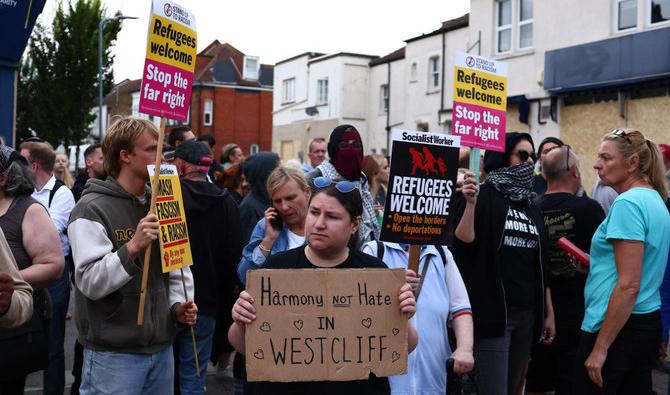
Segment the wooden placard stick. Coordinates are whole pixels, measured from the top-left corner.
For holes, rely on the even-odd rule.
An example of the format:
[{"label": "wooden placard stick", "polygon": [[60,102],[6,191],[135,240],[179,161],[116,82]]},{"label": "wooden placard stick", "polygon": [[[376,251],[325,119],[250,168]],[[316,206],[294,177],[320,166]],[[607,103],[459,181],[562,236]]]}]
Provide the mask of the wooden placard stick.
[{"label": "wooden placard stick", "polygon": [[410,245],[409,248],[409,254],[408,269],[413,271],[418,274],[419,261],[420,255],[420,250],[421,246],[419,245]]},{"label": "wooden placard stick", "polygon": [[[150,213],[155,213],[156,200],[158,193],[158,181],[160,173],[160,167],[162,160],[162,156],[166,119],[161,117],[156,154],[154,175],[152,183],[151,194]],[[140,300],[138,312],[137,325],[143,325],[144,319],[144,312],[150,261],[153,242],[145,249],[145,251],[140,297]]]},{"label": "wooden placard stick", "polygon": [[480,154],[480,148],[471,148],[470,152],[469,163],[469,170],[473,173],[478,185],[480,178],[480,163],[481,159]]},{"label": "wooden placard stick", "polygon": [[[196,374],[197,377],[200,377],[199,368],[199,360],[196,342],[195,331],[193,325],[190,328],[191,333],[193,350],[195,362]],[[187,301],[189,300],[186,286],[184,276],[183,268],[180,268],[181,276],[185,299]]]}]

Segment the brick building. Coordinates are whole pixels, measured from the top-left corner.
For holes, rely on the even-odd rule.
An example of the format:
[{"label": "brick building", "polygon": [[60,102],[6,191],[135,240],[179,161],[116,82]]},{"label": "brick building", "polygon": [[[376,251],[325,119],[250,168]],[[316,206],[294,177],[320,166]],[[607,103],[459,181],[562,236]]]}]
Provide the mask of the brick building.
[{"label": "brick building", "polygon": [[[273,72],[274,66],[261,64],[258,57],[245,55],[230,44],[221,44],[216,40],[197,55],[189,118],[185,124],[190,125],[196,135],[212,132],[217,142],[215,149],[215,159],[219,160],[220,148],[228,143],[234,142],[241,147],[245,155],[265,150],[271,150],[272,128]],[[135,115],[151,120],[158,126],[160,122],[160,118],[139,113],[139,106],[141,79],[131,80],[126,79],[115,86],[109,94],[105,96],[106,114],[106,126],[114,115]],[[167,120],[166,134],[182,122]]]},{"label": "brick building", "polygon": [[190,116],[188,122],[196,135],[212,132],[217,142],[215,151],[217,158],[223,145],[233,142],[238,144],[246,155],[259,151],[271,150],[272,125],[273,66],[260,64],[260,58],[246,55],[227,43],[222,44],[217,39],[197,55],[191,102]]}]

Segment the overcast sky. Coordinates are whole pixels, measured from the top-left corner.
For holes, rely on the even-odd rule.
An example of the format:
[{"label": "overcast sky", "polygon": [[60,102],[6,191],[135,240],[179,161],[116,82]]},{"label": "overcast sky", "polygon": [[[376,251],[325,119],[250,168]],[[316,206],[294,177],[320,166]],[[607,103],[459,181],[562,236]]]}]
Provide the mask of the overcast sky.
[{"label": "overcast sky", "polygon": [[[262,63],[269,64],[309,51],[328,53],[349,52],[377,55],[384,55],[404,46],[404,40],[438,29],[442,21],[458,17],[469,11],[469,0],[416,0],[410,1],[384,0],[267,0],[245,1],[217,0],[180,0],[180,4],[195,14],[198,34],[198,52],[216,39],[229,43],[245,54],[259,56]],[[125,15],[139,17],[139,20],[125,20],[115,46],[115,81],[140,78],[145,56],[150,6],[150,0],[103,0],[109,16],[119,10]],[[50,25],[57,1],[48,1],[41,18],[42,23]]]}]

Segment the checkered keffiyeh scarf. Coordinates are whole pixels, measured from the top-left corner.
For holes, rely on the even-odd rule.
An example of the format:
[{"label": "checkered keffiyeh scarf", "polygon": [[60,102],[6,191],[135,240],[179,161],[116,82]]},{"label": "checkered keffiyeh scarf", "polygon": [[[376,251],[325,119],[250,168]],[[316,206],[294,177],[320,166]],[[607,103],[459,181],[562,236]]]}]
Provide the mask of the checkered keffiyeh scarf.
[{"label": "checkered keffiyeh scarf", "polygon": [[[360,228],[359,234],[363,243],[372,240],[370,236],[370,232],[374,232],[374,239],[379,239],[380,229],[376,217],[373,200],[365,176],[361,172],[361,180],[352,181],[360,191],[363,203],[363,207],[362,222]],[[345,180],[328,160],[326,160],[316,167],[321,171],[322,175],[336,182]]]},{"label": "checkered keffiyeh scarf", "polygon": [[533,164],[527,163],[521,164],[494,170],[489,173],[486,178],[486,182],[490,182],[496,190],[500,192],[513,202],[529,202],[534,199],[536,195],[533,191],[534,174],[533,172],[534,168]]}]

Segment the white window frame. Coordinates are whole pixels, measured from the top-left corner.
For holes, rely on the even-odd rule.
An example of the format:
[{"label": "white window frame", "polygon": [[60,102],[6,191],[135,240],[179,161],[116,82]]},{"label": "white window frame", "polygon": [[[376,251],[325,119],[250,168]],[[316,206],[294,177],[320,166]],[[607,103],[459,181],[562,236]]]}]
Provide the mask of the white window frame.
[{"label": "white window frame", "polygon": [[329,88],[329,81],[327,77],[320,79],[317,80],[317,104],[321,105],[322,104],[327,104],[328,102]]},{"label": "white window frame", "polygon": [[282,80],[282,103],[291,103],[295,101],[295,88],[296,78],[293,77]]},{"label": "white window frame", "polygon": [[[616,33],[627,32],[635,30],[638,28],[639,20],[639,1],[635,0],[636,8],[636,13],[635,24],[634,26],[622,29],[619,29],[619,4],[623,2],[629,0],[613,0],[613,31]],[[650,16],[649,19],[650,21]]]},{"label": "white window frame", "polygon": [[[436,54],[429,56],[428,61],[428,71],[427,92],[432,93],[440,90],[441,77],[441,56]],[[437,80],[434,84],[435,76],[437,76]]]},{"label": "white window frame", "polygon": [[652,23],[652,0],[645,0],[645,13],[646,25],[650,27],[657,27],[670,25],[670,19],[665,21],[657,22]]},{"label": "white window frame", "polygon": [[382,84],[380,87],[380,113],[384,114],[388,112],[389,108],[389,85],[387,84]]},{"label": "white window frame", "polygon": [[[511,53],[513,49],[514,35],[514,31],[513,27],[515,18],[514,17],[514,6],[515,0],[499,0],[495,2],[496,6],[495,15],[496,34],[495,39],[495,50],[498,55]],[[505,25],[499,25],[500,17],[500,4],[509,1],[510,3],[510,23]],[[510,37],[509,50],[505,51],[499,51],[500,46],[499,44],[500,32],[504,30],[510,30]]]},{"label": "white window frame", "polygon": [[205,99],[203,106],[203,125],[206,126],[211,126],[213,122],[213,100],[211,99]]},{"label": "white window frame", "polygon": [[527,50],[533,48],[533,35],[531,30],[531,45],[526,47],[521,47],[521,27],[523,26],[530,25],[533,30],[534,12],[534,8],[533,1],[531,0],[531,6],[533,9],[533,17],[522,21],[521,18],[521,4],[522,0],[517,0],[516,2],[518,5],[518,13],[517,11],[518,17],[517,39],[516,41],[518,50]]},{"label": "white window frame", "polygon": [[250,155],[252,155],[257,153],[261,150],[260,149],[258,144],[251,144],[250,147]]},{"label": "white window frame", "polygon": [[[260,61],[259,57],[255,56],[246,56],[245,54],[243,62],[243,79],[248,80],[258,80],[260,73]],[[249,67],[249,63],[255,62],[255,67]]]}]

